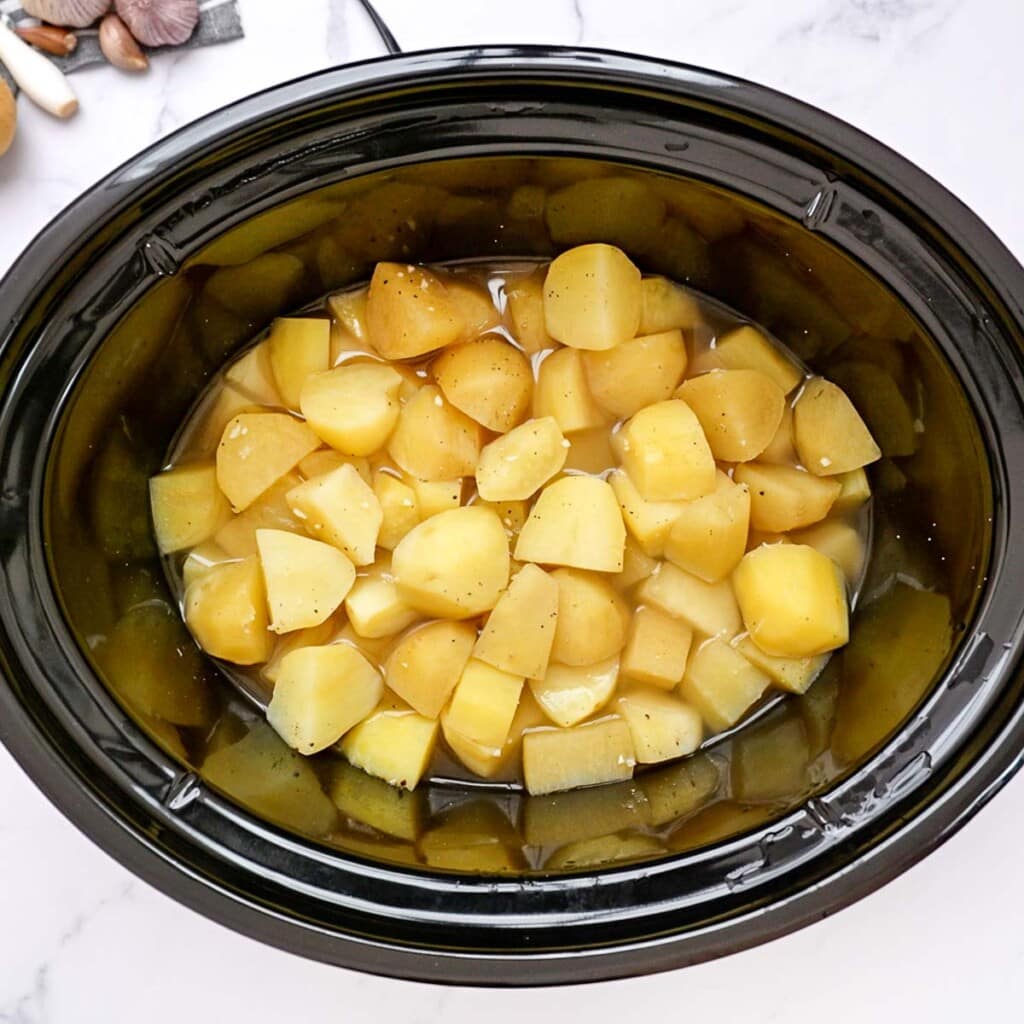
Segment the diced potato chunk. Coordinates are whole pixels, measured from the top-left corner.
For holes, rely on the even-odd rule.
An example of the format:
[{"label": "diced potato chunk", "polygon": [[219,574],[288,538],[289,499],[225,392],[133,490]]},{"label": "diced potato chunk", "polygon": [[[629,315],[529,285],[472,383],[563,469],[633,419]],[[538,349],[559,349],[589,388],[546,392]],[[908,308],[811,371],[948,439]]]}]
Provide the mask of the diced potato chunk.
[{"label": "diced potato chunk", "polygon": [[388,687],[421,714],[429,718],[437,718],[455,687],[469,659],[477,638],[476,630],[470,623],[460,622],[436,621],[418,627],[400,640],[388,657],[385,666],[385,675]]},{"label": "diced potato chunk", "polygon": [[547,331],[554,339],[574,348],[595,350],[608,349],[635,336],[639,325],[641,306],[641,274],[621,249],[602,243],[580,245],[561,254],[549,265],[544,290],[544,308]]},{"label": "diced potato chunk", "polygon": [[342,327],[357,341],[365,345],[369,344],[368,329],[366,322],[367,293],[362,287],[357,290],[341,292],[327,297],[327,305],[332,315],[338,323]]},{"label": "diced potato chunk", "polygon": [[602,475],[617,462],[611,443],[610,432],[606,426],[575,433],[567,449],[567,456],[564,469],[575,470],[592,475]]},{"label": "diced potato chunk", "polygon": [[270,360],[268,343],[264,341],[249,350],[229,366],[225,372],[225,382],[244,396],[252,403],[269,406],[277,406],[284,403],[276,385]]},{"label": "diced potato chunk", "polygon": [[793,428],[793,412],[792,407],[787,405],[783,411],[783,415],[775,434],[767,446],[758,457],[758,462],[791,466],[799,462],[795,447]]},{"label": "diced potato chunk", "polygon": [[330,362],[330,320],[322,318],[280,318],[273,323],[267,341],[270,363],[279,394],[287,407],[297,410],[300,406],[300,395],[308,377],[327,370]]},{"label": "diced potato chunk", "polygon": [[348,594],[355,579],[355,567],[343,553],[330,545],[285,531],[260,529],[256,535],[271,617],[270,627],[274,632],[283,633],[319,625],[330,617]]},{"label": "diced potato chunk", "polygon": [[748,637],[744,637],[735,644],[738,651],[749,661],[768,675],[776,686],[791,693],[801,694],[807,691],[818,675],[828,659],[826,655],[797,659],[776,657],[765,653]]},{"label": "diced potato chunk", "polygon": [[693,631],[686,623],[669,615],[654,607],[639,606],[634,613],[625,650],[622,656],[621,671],[624,676],[665,689],[672,689],[682,680],[693,637]]},{"label": "diced potato chunk", "polygon": [[366,319],[370,342],[374,349],[387,359],[405,359],[425,354],[460,340],[467,326],[458,307],[448,296],[446,287],[436,276],[423,268],[394,263],[379,262],[374,271],[367,296]]},{"label": "diced potato chunk", "polygon": [[628,588],[651,575],[656,569],[659,563],[657,559],[646,554],[632,536],[627,536],[624,552],[624,560],[623,569],[615,578],[617,585],[623,589]]},{"label": "diced potato chunk", "polygon": [[377,541],[378,545],[388,550],[393,550],[404,536],[421,520],[415,492],[411,487],[390,473],[378,470],[373,476],[373,488],[381,507],[382,521]]},{"label": "diced potato chunk", "polygon": [[324,646],[339,639],[339,624],[343,616],[330,618],[317,626],[295,631],[284,636],[276,643],[272,656],[260,669],[261,678],[274,685],[279,675],[281,662],[292,651],[307,647]]},{"label": "diced potato chunk", "polygon": [[510,564],[507,536],[499,519],[492,510],[476,506],[469,506],[440,513],[423,522],[408,533],[393,551],[393,569],[395,580],[400,592],[410,605],[427,615],[454,618],[469,618],[493,608],[508,583]]},{"label": "diced potato chunk", "polygon": [[213,567],[190,586],[185,596],[185,617],[190,630],[202,648],[210,655],[238,664],[254,664],[267,660],[271,653],[273,644],[268,628],[267,601],[263,578],[257,559],[251,558],[240,561],[223,563]]},{"label": "diced potato chunk", "polygon": [[606,418],[590,393],[580,352],[567,347],[551,353],[540,364],[534,396],[534,417],[554,417],[564,433],[593,429],[605,424]]},{"label": "diced potato chunk", "polygon": [[677,329],[633,338],[605,351],[583,353],[583,361],[590,390],[597,402],[618,418],[630,417],[646,406],[669,399],[682,378],[687,366],[687,354],[682,332]]},{"label": "diced potato chunk", "polygon": [[421,519],[426,519],[441,512],[460,507],[463,485],[461,478],[451,480],[427,481],[412,478],[410,482],[416,497],[419,512]]},{"label": "diced potato chunk", "polygon": [[328,792],[335,805],[348,817],[364,823],[380,832],[409,841],[415,841],[422,832],[426,815],[426,801],[399,790],[368,773],[340,761],[331,767]]},{"label": "diced potato chunk", "polygon": [[308,377],[302,387],[299,404],[309,426],[328,444],[342,453],[353,456],[368,456],[384,446],[399,417],[398,393],[403,379],[393,368],[379,363],[360,362],[347,364]]},{"label": "diced potato chunk", "polygon": [[561,245],[591,242],[610,242],[631,250],[644,251],[665,219],[666,207],[664,200],[643,181],[622,176],[587,179],[575,182],[549,196],[545,213],[552,240]]},{"label": "diced potato chunk", "polygon": [[714,491],[716,469],[713,455],[698,418],[684,401],[670,400],[647,406],[627,421],[612,440],[619,453],[623,467],[644,500],[655,502],[697,498]]},{"label": "diced potato chunk", "polygon": [[725,577],[733,570],[745,553],[750,519],[750,494],[746,485],[734,483],[725,473],[718,471],[715,490],[704,497],[683,503],[680,513],[673,524],[665,545],[665,556],[676,565],[708,582],[714,582]]},{"label": "diced potato chunk", "polygon": [[420,617],[418,611],[408,603],[389,574],[383,571],[373,571],[370,575],[358,577],[345,600],[345,609],[352,627],[360,638],[375,639],[397,635],[413,623]]},{"label": "diced potato chunk", "polygon": [[304,423],[284,413],[243,413],[231,420],[225,428],[216,456],[217,483],[237,513],[243,511],[278,480],[295,467],[300,460],[320,447],[320,438]]},{"label": "diced potato chunk", "polygon": [[466,325],[463,336],[467,340],[473,339],[501,325],[501,317],[487,289],[464,278],[449,276],[444,281],[449,301],[454,305]]},{"label": "diced potato chunk", "polygon": [[[913,412],[895,380],[885,369],[872,363],[855,360],[840,363],[830,368],[830,375],[862,412],[867,428],[883,454],[890,458],[912,455],[916,451],[919,440]],[[864,455],[868,450],[866,446],[861,450]]]},{"label": "diced potato chunk", "polygon": [[751,526],[757,530],[781,533],[811,525],[827,516],[841,489],[840,484],[834,480],[817,477],[790,466],[747,463],[735,467],[733,479],[749,488],[751,505],[750,516]]},{"label": "diced potato chunk", "polygon": [[519,701],[524,681],[522,676],[504,672],[472,657],[464,669],[444,716],[446,727],[484,747],[499,753],[506,741]]},{"label": "diced potato chunk", "polygon": [[395,701],[386,701],[343,736],[341,744],[342,752],[349,762],[371,775],[381,778],[393,786],[409,790],[415,789],[429,765],[437,738],[438,722],[418,714],[410,708],[397,706]]},{"label": "diced potato chunk", "polygon": [[645,335],[680,329],[692,329],[702,322],[699,305],[687,291],[664,277],[655,276],[644,278],[641,283],[642,303],[638,334]]},{"label": "diced potato chunk", "polygon": [[861,507],[871,496],[871,489],[866,473],[862,467],[836,477],[841,485],[841,490],[832,507],[835,512],[846,512]]},{"label": "diced potato chunk", "polygon": [[668,563],[662,563],[660,569],[645,580],[638,589],[638,599],[655,606],[690,625],[694,631],[707,636],[733,637],[742,628],[742,617],[729,579],[710,584]]},{"label": "diced potato chunk", "polygon": [[182,580],[186,589],[215,565],[230,560],[230,556],[219,544],[211,540],[198,545],[191,550],[182,563]]},{"label": "diced potato chunk", "polygon": [[323,475],[348,464],[353,466],[365,482],[372,485],[372,473],[369,461],[365,458],[359,457],[350,457],[332,449],[321,449],[307,456],[298,463],[298,470],[305,479]]},{"label": "diced potato chunk", "polygon": [[657,763],[690,754],[701,745],[704,731],[701,715],[696,709],[663,689],[634,685],[624,689],[616,700],[615,709],[629,725],[637,762],[643,764]]},{"label": "diced potato chunk", "polygon": [[756,370],[714,370],[684,382],[677,391],[677,396],[688,404],[701,424],[715,458],[730,462],[745,462],[756,458],[771,442],[781,423],[785,407],[785,393],[770,377]]},{"label": "diced potato chunk", "polygon": [[544,270],[538,270],[528,275],[515,278],[506,283],[505,292],[514,336],[526,353],[530,354],[555,346],[555,342],[547,332],[544,314]]},{"label": "diced potato chunk", "polygon": [[618,653],[623,647],[629,622],[629,611],[625,601],[608,580],[597,574],[576,569],[563,568],[553,572],[552,577],[557,585],[557,624],[551,656],[554,661],[573,666],[589,665],[605,660]]},{"label": "diced potato chunk", "polygon": [[833,476],[851,471],[878,460],[882,453],[861,417],[845,393],[833,383],[818,377],[807,383],[794,408],[794,431],[796,447],[802,463],[810,473],[820,476]]},{"label": "diced potato chunk", "polygon": [[698,710],[708,726],[716,732],[733,726],[761,696],[770,683],[769,675],[753,665],[723,639],[714,638],[704,642],[692,655],[678,691],[681,696]]},{"label": "diced potato chunk", "polygon": [[509,430],[523,419],[532,404],[533,378],[529,362],[521,352],[498,335],[490,335],[446,349],[432,364],[431,371],[440,389],[452,405],[488,429],[501,433]]},{"label": "diced potato chunk", "polygon": [[383,685],[378,671],[353,647],[340,643],[326,646],[302,648],[291,652],[282,661],[267,715],[268,722],[288,745],[304,755],[314,754],[332,745],[374,709],[383,694]]},{"label": "diced potato chunk", "polygon": [[481,428],[476,422],[446,402],[436,387],[429,385],[423,387],[402,407],[397,424],[388,443],[388,453],[398,466],[413,477],[428,481],[443,481],[474,474],[483,442]]},{"label": "diced potato chunk", "polygon": [[808,740],[802,721],[793,713],[779,715],[775,712],[771,718],[739,733],[734,742],[731,766],[731,787],[734,798],[745,803],[769,803],[798,796],[807,784],[807,769],[809,758]]},{"label": "diced potato chunk", "polygon": [[866,554],[864,544],[860,534],[854,527],[840,520],[826,520],[809,528],[792,534],[790,539],[793,543],[807,545],[815,549],[833,560],[843,572],[847,580],[853,583],[859,579],[863,568]]},{"label": "diced potato chunk", "polygon": [[531,678],[541,678],[546,671],[553,643],[557,637],[556,631],[559,609],[559,588],[556,579],[529,562],[515,575],[490,614],[473,651],[474,657],[508,673]]},{"label": "diced potato chunk", "polygon": [[212,536],[231,517],[230,507],[218,485],[216,468],[212,463],[182,464],[151,478],[149,485],[150,501],[155,534],[161,553],[166,554],[198,545]]},{"label": "diced potato chunk", "polygon": [[283,476],[243,512],[227,521],[214,536],[214,541],[230,558],[241,558],[258,554],[256,531],[261,528],[285,530],[301,534],[303,530],[302,524],[292,511],[287,501],[287,493],[302,482],[297,474],[291,472]]},{"label": "diced potato chunk", "polygon": [[529,686],[532,694],[548,718],[557,725],[567,727],[575,725],[604,707],[614,694],[619,675],[619,658],[615,656],[595,664],[574,666],[551,663],[542,679],[530,679]]},{"label": "diced potato chunk", "polygon": [[551,416],[529,420],[484,447],[481,452],[476,474],[478,492],[486,501],[499,502],[528,499],[563,468],[568,450],[564,438],[556,420]]},{"label": "diced potato chunk", "polygon": [[523,739],[523,767],[526,786],[529,794],[536,795],[624,780],[632,777],[635,758],[629,726],[621,717],[609,716],[598,721],[564,729],[542,729],[526,733]]},{"label": "diced potato chunk", "polygon": [[659,558],[663,555],[668,536],[675,521],[681,512],[683,503],[678,501],[666,502],[651,502],[645,501],[625,471],[618,469],[610,474],[609,481],[617,498],[625,525],[644,553],[653,558]]},{"label": "diced potato chunk", "polygon": [[541,493],[520,533],[514,554],[518,560],[611,572],[622,570],[625,529],[614,492],[606,481],[592,477],[572,476],[555,481]]},{"label": "diced potato chunk", "polygon": [[492,778],[507,771],[520,752],[523,735],[527,730],[548,724],[548,720],[527,689],[522,694],[505,743],[501,751],[486,747],[466,737],[452,729],[446,715],[442,717],[442,729],[447,743],[459,761],[477,775],[484,778]]},{"label": "diced potato chunk", "polygon": [[287,493],[287,501],[310,535],[340,549],[358,566],[369,565],[374,561],[376,544],[383,518],[380,503],[375,494],[352,465],[344,465],[340,469],[304,482]]},{"label": "diced potato chunk", "polygon": [[720,364],[726,369],[737,370],[744,369],[757,371],[769,377],[786,395],[800,384],[804,377],[802,370],[762,333],[753,326],[747,325],[730,331],[717,339],[714,351]]},{"label": "diced potato chunk", "polygon": [[522,500],[495,502],[482,501],[478,499],[472,503],[476,506],[491,509],[499,518],[511,543],[516,539],[529,514],[529,502]]},{"label": "diced potato chunk", "polygon": [[803,658],[821,654],[841,646],[849,639],[848,612],[844,584],[838,567],[826,556],[804,544],[781,544],[761,547],[747,554],[733,574],[733,583],[744,621],[752,639],[765,653],[788,658]]}]

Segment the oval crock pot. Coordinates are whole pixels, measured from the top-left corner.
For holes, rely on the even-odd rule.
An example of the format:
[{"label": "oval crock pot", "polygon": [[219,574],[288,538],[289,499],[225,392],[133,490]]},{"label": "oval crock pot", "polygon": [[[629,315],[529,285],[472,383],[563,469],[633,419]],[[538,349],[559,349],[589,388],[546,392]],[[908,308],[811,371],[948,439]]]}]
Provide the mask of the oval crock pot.
[{"label": "oval crock pot", "polygon": [[[494,985],[570,983],[663,970],[746,948],[826,916],[897,875],[960,827],[1018,769],[1022,744],[1020,654],[1024,549],[1010,544],[1024,505],[1024,452],[1021,345],[1024,272],[994,236],[956,199],[897,155],[826,114],[769,90],[707,71],[612,53],[571,49],[493,48],[438,51],[362,63],[286,84],[205,117],[129,161],[61,214],[33,242],[0,286],[0,740],[63,813],[120,862],[167,894],[240,932],[306,956],[359,969],[432,981]],[[930,335],[974,416],[985,473],[964,478],[963,509],[986,509],[985,565],[961,566],[964,587],[976,587],[946,668],[918,709],[855,769],[783,816],[716,844],[645,863],[568,874],[495,877],[445,874],[349,856],[276,828],[227,800],[155,745],[98,682],[62,615],[51,576],[44,510],[54,438],[76,385],[110,329],[136,301],[225,229],[313,186],[430,159],[500,155],[594,158],[704,180],[751,199],[848,253],[892,290]]]}]

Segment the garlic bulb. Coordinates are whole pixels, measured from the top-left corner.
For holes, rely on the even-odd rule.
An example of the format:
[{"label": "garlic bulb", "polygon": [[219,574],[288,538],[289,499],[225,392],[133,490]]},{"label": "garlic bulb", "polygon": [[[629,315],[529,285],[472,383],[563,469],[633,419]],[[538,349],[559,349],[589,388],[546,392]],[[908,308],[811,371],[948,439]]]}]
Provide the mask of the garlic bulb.
[{"label": "garlic bulb", "polygon": [[115,10],[138,41],[148,46],[178,45],[185,42],[193,33],[199,17],[198,0],[115,0]]},{"label": "garlic bulb", "polygon": [[27,14],[53,25],[83,28],[91,25],[109,10],[113,0],[22,0],[22,6]]}]

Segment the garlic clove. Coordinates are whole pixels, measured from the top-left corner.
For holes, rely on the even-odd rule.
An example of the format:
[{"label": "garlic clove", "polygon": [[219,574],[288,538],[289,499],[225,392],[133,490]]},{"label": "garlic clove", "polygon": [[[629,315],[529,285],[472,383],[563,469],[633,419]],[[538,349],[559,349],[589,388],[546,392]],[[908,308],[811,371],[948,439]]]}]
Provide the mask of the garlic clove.
[{"label": "garlic clove", "polygon": [[15,99],[11,90],[4,79],[0,78],[0,157],[10,148],[15,135],[17,116]]},{"label": "garlic clove", "polygon": [[108,13],[100,23],[98,38],[101,51],[110,63],[120,69],[134,72],[147,70],[149,64],[148,59],[123,21],[116,13]]},{"label": "garlic clove", "polygon": [[0,60],[23,91],[35,102],[44,109],[58,117],[68,118],[78,110],[78,100],[67,79],[57,66],[41,53],[31,47],[0,20]]},{"label": "garlic clove", "polygon": [[21,5],[26,13],[52,25],[83,28],[91,25],[112,7],[112,0],[21,0]]},{"label": "garlic clove", "polygon": [[147,46],[180,45],[191,37],[199,18],[198,0],[114,0],[114,5],[117,13],[137,40]]}]

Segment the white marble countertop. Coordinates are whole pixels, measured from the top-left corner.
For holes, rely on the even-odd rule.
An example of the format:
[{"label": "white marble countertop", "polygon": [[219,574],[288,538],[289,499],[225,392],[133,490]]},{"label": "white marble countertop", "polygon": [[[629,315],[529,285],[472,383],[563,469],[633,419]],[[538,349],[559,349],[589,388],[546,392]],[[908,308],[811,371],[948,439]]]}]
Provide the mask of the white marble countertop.
[{"label": "white marble countertop", "polygon": [[[428,986],[369,977],[304,961],[235,935],[169,900],[111,861],[64,820],[0,747],[0,1020],[6,1024],[177,1024],[178,1020],[242,1020],[252,1024],[331,1013],[352,1021],[548,1021],[571,1010],[579,1020],[618,1020],[638,1009],[644,1016],[805,1021],[924,1020],[1009,1019],[1024,996],[1024,873],[1019,867],[1024,827],[1024,775],[1020,776],[962,832],[909,873],[839,915],[770,945],[686,971],[565,991],[531,990],[504,993]],[[469,0],[378,0],[378,6],[407,50],[462,43],[581,43],[657,55],[718,69],[776,87],[829,110],[901,151],[961,197],[1024,259],[1024,218],[1018,193],[1020,160],[1024,155],[1024,92],[1017,77],[1024,8],[1017,0],[643,0],[517,0],[509,5]],[[83,71],[73,79],[83,107],[72,123],[58,123],[21,101],[18,140],[0,164],[0,274],[43,224],[88,185],[148,144],[194,118],[253,91],[329,65],[379,54],[382,49],[355,0],[241,0],[247,38],[221,47],[158,56],[146,77],[131,78],[107,67]]]}]

